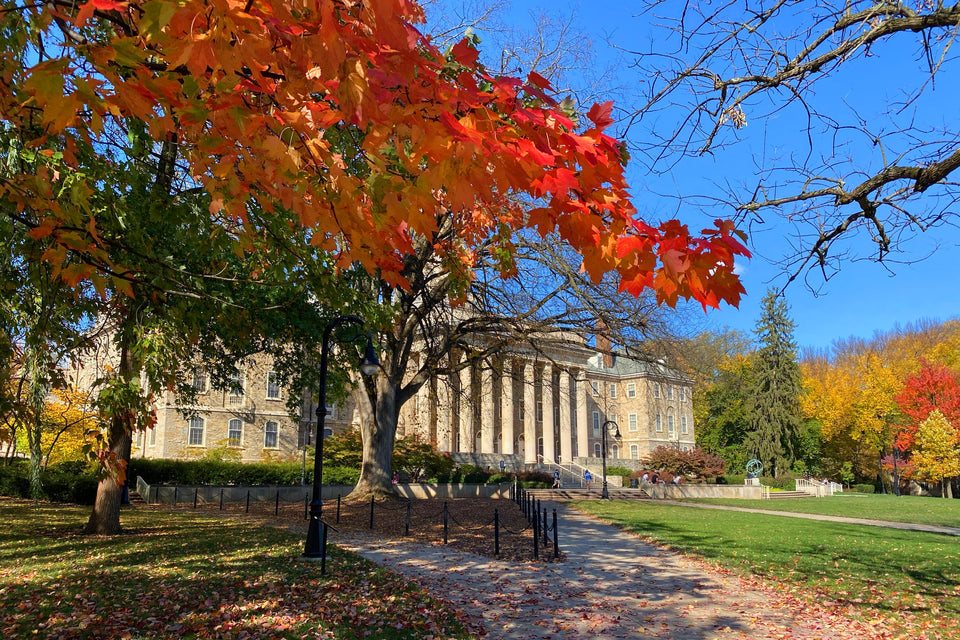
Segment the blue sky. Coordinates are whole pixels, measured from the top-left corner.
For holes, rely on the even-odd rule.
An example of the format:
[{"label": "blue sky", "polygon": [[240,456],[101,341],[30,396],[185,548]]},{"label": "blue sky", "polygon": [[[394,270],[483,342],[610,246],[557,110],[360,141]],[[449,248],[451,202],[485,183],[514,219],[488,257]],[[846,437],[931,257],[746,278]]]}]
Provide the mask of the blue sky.
[{"label": "blue sky", "polygon": [[[945,320],[958,315],[956,300],[960,299],[960,278],[956,277],[960,231],[947,226],[915,238],[903,259],[911,262],[884,267],[868,261],[848,262],[826,283],[815,281],[812,288],[797,280],[785,290],[796,329],[795,335],[801,347],[826,348],[835,340],[853,336],[866,338],[922,319]],[[684,161],[671,173],[658,176],[648,173],[640,163],[632,163],[629,169],[635,204],[647,219],[678,217],[693,228],[716,217],[716,211],[703,211],[694,203],[677,204],[676,194],[716,195],[720,192],[714,184],[752,180],[751,153],[804,149],[802,132],[788,112],[758,123],[748,123],[743,143],[715,157]],[[659,37],[648,16],[637,16],[638,3],[622,0],[595,0],[591,2],[556,3],[545,0],[512,0],[501,15],[504,23],[518,29],[531,28],[532,16],[543,12],[558,17],[574,13],[583,40],[591,40],[597,69],[614,67],[613,88],[621,104],[629,106],[631,86],[645,81],[629,65],[630,59],[614,47],[641,49]],[[726,327],[751,332],[759,315],[760,303],[769,287],[780,287],[787,281],[784,272],[775,263],[787,253],[790,230],[769,211],[763,225],[752,228],[751,247],[756,257],[740,266],[747,295],[738,309],[728,307],[708,313],[705,326]],[[886,50],[864,61],[855,73],[837,81],[824,82],[817,99],[835,100],[838,105],[875,104],[892,98],[881,91],[900,91],[896,85],[886,88],[876,79],[891,74],[915,70],[912,52]],[[945,121],[956,111],[950,95],[950,82],[940,79],[939,90],[933,94],[933,108],[943,107]],[[484,54],[497,49],[497,37],[480,29]],[[682,2],[662,4],[661,13],[682,6]],[[862,241],[854,250],[864,252],[870,244]],[[593,79],[588,70],[581,80],[589,84]],[[868,155],[875,151],[866,146],[859,151]],[[440,0],[446,5],[460,0]]]}]

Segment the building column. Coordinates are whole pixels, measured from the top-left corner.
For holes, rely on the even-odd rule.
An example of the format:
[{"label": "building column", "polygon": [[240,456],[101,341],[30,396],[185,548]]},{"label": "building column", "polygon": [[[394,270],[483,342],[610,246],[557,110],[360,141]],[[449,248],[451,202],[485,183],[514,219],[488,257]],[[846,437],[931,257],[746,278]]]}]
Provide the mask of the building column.
[{"label": "building column", "polygon": [[489,365],[480,371],[481,384],[479,398],[481,407],[481,422],[480,426],[481,442],[480,453],[494,453],[495,424],[494,417],[495,407],[493,395],[494,390],[493,375],[493,369]]},{"label": "building column", "polygon": [[587,399],[589,392],[590,386],[589,382],[586,378],[586,372],[581,370],[574,380],[575,390],[576,411],[577,455],[580,457],[590,457],[589,444],[588,407]]},{"label": "building column", "polygon": [[573,456],[573,449],[571,415],[570,376],[566,370],[561,370],[559,374],[559,388],[558,392],[559,412],[559,436],[560,440],[559,445],[561,461],[566,464],[572,462]]},{"label": "building column", "polygon": [[541,378],[541,390],[543,438],[544,446],[544,463],[549,464],[554,464],[556,455],[554,408],[553,377],[553,366],[548,361],[544,366]]},{"label": "building column", "polygon": [[471,366],[467,367],[459,371],[460,381],[459,406],[459,451],[466,453],[473,452],[474,446],[473,442],[474,434],[474,413],[472,387],[472,375]]},{"label": "building column", "polygon": [[522,366],[521,382],[523,386],[524,406],[524,455],[525,463],[537,463],[536,412],[535,375],[535,368],[532,362],[526,360]]},{"label": "building column", "polygon": [[451,430],[452,413],[450,399],[450,381],[446,378],[435,378],[436,390],[436,419],[437,447],[440,452],[448,452],[452,451]]},{"label": "building column", "polygon": [[502,452],[505,456],[514,454],[514,405],[513,382],[514,361],[508,359],[503,362],[501,392],[501,428]]}]

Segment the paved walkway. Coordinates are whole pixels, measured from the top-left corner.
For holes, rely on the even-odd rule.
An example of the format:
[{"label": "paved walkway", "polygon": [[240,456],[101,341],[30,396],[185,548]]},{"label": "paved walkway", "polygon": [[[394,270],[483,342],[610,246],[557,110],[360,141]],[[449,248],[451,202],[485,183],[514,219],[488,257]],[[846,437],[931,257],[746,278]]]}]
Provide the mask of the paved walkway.
[{"label": "paved walkway", "polygon": [[663,500],[657,500],[658,503],[672,504],[689,507],[738,511],[809,519],[872,526],[935,533],[956,536],[960,536],[960,528],[954,527],[869,519],[806,513],[719,505]]},{"label": "paved walkway", "polygon": [[883,637],[883,630],[841,618],[826,608],[812,606],[762,583],[721,572],[703,562],[663,550],[617,528],[560,505],[561,546],[568,558],[566,562],[513,564],[455,551],[448,547],[419,545],[403,541],[359,539],[334,542],[406,575],[481,622],[489,639],[528,640],[548,638],[552,640],[650,638],[677,640],[784,639],[872,639]]}]

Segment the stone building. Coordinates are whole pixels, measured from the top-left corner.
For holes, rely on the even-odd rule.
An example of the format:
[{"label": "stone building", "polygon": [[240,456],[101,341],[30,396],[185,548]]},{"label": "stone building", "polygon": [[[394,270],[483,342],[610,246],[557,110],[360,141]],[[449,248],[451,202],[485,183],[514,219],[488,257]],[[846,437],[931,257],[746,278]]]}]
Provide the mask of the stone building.
[{"label": "stone building", "polygon": [[[397,437],[418,437],[436,445],[439,450],[493,466],[503,459],[513,468],[535,463],[576,463],[587,466],[601,456],[602,428],[610,420],[618,425],[621,438],[608,437],[608,459],[640,459],[658,446],[667,445],[686,450],[695,446],[691,381],[661,363],[644,362],[610,354],[609,346],[601,344],[602,353],[583,343],[571,341],[534,351],[512,350],[491,362],[474,363],[452,379],[436,378],[402,407]],[[198,403],[187,418],[178,408],[174,392],[166,391],[157,402],[157,424],[151,431],[135,436],[133,455],[151,458],[199,458],[220,447],[235,452],[242,461],[299,459],[304,445],[312,442],[316,426],[316,393],[304,393],[299,417],[288,412],[288,390],[279,385],[267,356],[248,358],[228,390],[214,388],[202,368],[186,372],[198,392]],[[350,400],[328,406],[324,427],[327,435],[356,426],[360,416]]]}]

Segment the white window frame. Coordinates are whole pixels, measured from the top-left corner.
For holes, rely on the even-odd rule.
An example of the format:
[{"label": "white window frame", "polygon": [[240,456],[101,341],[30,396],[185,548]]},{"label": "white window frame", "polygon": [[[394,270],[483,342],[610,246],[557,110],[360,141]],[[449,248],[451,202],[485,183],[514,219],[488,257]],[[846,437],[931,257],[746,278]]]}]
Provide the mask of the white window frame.
[{"label": "white window frame", "polygon": [[205,419],[199,416],[194,416],[189,419],[188,426],[188,446],[204,446],[205,436]]},{"label": "white window frame", "polygon": [[157,440],[156,436],[157,432],[157,428],[155,424],[154,426],[149,429],[150,433],[148,444],[150,446],[155,446]]},{"label": "white window frame", "polygon": [[629,413],[628,416],[628,431],[634,432],[638,430],[638,421],[636,413]]},{"label": "white window frame", "polygon": [[686,400],[686,388],[684,387],[680,387],[679,390],[679,401],[681,402],[685,402]]},{"label": "white window frame", "polygon": [[686,416],[681,416],[681,433],[684,434],[688,434],[688,431],[687,420]]},{"label": "white window frame", "polygon": [[[243,440],[243,421],[237,418],[229,419],[228,426],[228,435],[227,433],[228,446],[233,447],[238,447],[242,446]],[[238,434],[235,438],[230,434],[236,433]]]},{"label": "white window frame", "polygon": [[209,379],[207,373],[203,368],[193,368],[192,375],[191,385],[198,394],[206,393],[209,389]]},{"label": "white window frame", "polygon": [[673,385],[668,384],[667,386],[666,384],[666,396],[668,400],[672,400],[674,396],[673,389]]},{"label": "white window frame", "polygon": [[594,457],[602,457],[601,444],[602,443],[597,442],[595,443],[594,444]]},{"label": "white window frame", "polygon": [[614,459],[619,459],[619,446],[615,444],[614,444],[611,449],[611,458]]},{"label": "white window frame", "polygon": [[273,400],[277,400],[281,399],[281,386],[279,382],[278,375],[275,371],[268,371],[267,374],[266,395],[266,399]]},{"label": "white window frame", "polygon": [[617,383],[613,382],[609,384],[609,396],[612,400],[617,398]]},{"label": "white window frame", "polygon": [[662,423],[662,414],[657,413],[655,419],[655,431],[661,434],[663,430]]},{"label": "white window frame", "polygon": [[627,398],[636,398],[636,383],[627,383]]},{"label": "white window frame", "polygon": [[630,446],[630,453],[631,459],[639,459],[639,448],[637,444],[633,444],[631,445]]},{"label": "white window frame", "polygon": [[518,403],[518,419],[522,424],[525,420],[525,402],[521,399]]},{"label": "white window frame", "polygon": [[674,433],[674,417],[671,413],[667,417],[668,429],[668,433]]},{"label": "white window frame", "polygon": [[543,409],[543,400],[537,401],[536,408],[536,417],[537,421],[542,423],[544,418]]},{"label": "white window frame", "polygon": [[600,394],[599,387],[599,381],[591,381],[591,385],[593,393],[593,395],[597,396]]},{"label": "white window frame", "polygon": [[593,432],[595,437],[600,437],[600,411],[593,411]]},{"label": "white window frame", "polygon": [[245,389],[245,375],[241,372],[235,376],[231,376],[228,397],[228,405],[240,405],[244,403]]},{"label": "white window frame", "polygon": [[653,385],[653,397],[659,399],[661,396],[661,392],[660,383],[656,381]]},{"label": "white window frame", "polygon": [[[279,423],[275,421],[266,421],[264,427],[264,449],[279,449]],[[274,443],[270,444],[271,435]]]}]

